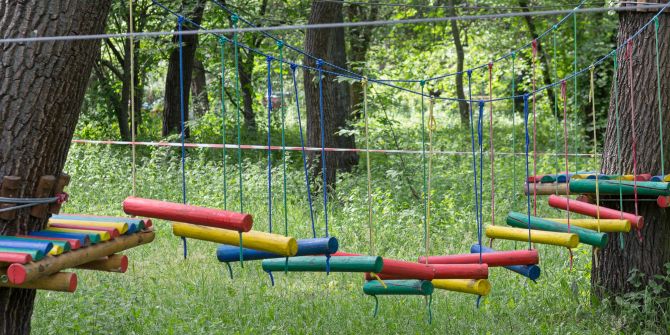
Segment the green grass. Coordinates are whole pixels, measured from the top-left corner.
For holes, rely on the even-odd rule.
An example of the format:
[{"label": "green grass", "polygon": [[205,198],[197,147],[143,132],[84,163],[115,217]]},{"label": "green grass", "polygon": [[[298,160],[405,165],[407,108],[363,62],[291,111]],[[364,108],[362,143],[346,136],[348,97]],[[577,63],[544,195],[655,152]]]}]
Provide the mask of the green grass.
[{"label": "green grass", "polygon": [[[407,333],[550,334],[621,333],[624,328],[616,316],[593,304],[590,295],[591,250],[583,245],[575,250],[575,268],[569,269],[567,249],[539,246],[542,271],[541,279],[535,284],[500,267],[491,270],[492,293],[483,300],[480,308],[475,307],[475,296],[437,290],[433,297],[433,322],[429,325],[425,300],[420,297],[380,297],[379,317],[373,319],[374,298],[363,295],[363,274],[275,273],[276,286],[272,287],[259,262],[246,262],[243,269],[234,264],[235,279],[230,279],[224,266],[215,259],[215,243],[189,240],[189,258],[183,259],[180,239],[172,235],[169,222],[156,220],[157,237],[153,243],[128,251],[130,266],[126,275],[80,271],[79,289],[74,294],[39,292],[33,318],[33,329],[36,334],[226,334],[289,333],[294,334]],[[422,202],[411,197],[407,180],[401,172],[397,156],[373,155],[373,180],[375,231],[375,254],[411,260],[423,254]],[[131,193],[130,156],[126,149],[74,145],[66,169],[74,178],[68,191],[71,199],[64,207],[64,212],[122,215],[121,202]],[[470,156],[440,156],[435,158],[432,200],[431,253],[466,253],[477,239],[473,205]],[[341,251],[369,252],[366,194],[366,181],[363,164],[360,171],[340,176],[337,193],[331,192],[329,214],[330,234],[339,238]],[[173,201],[181,201],[178,149],[160,149],[141,151],[138,167],[137,196]],[[187,171],[188,203],[223,208],[223,177],[219,151],[193,150],[189,152]],[[255,215],[255,229],[267,230],[267,192],[265,164],[260,153],[244,153],[244,210]],[[292,153],[289,158],[288,197],[289,234],[299,238],[312,237],[299,153]],[[512,188],[511,157],[499,156],[497,160],[497,224],[504,224],[505,213],[511,209],[525,211],[525,199]],[[281,171],[277,160],[274,175],[274,232],[284,233]],[[404,173],[417,190],[422,190],[420,160],[412,156],[407,159]],[[239,209],[237,171],[229,165],[228,184],[228,209]],[[318,193],[314,198],[317,235],[324,235],[322,202]],[[488,185],[484,188],[484,223],[490,222]],[[496,241],[497,249],[524,248],[527,244]],[[538,213],[557,215],[541,199]],[[539,170],[550,170],[554,157],[541,161]],[[517,162],[520,175],[523,167],[521,156]],[[447,150],[455,148],[442,145],[440,149]],[[485,182],[489,170],[484,167]]]}]

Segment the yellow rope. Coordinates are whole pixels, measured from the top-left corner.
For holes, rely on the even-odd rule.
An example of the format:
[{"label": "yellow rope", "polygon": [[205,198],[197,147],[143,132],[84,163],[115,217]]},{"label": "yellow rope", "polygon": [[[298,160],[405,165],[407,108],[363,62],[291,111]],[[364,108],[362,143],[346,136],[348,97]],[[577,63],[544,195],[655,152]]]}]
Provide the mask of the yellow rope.
[{"label": "yellow rope", "polygon": [[596,197],[597,229],[599,233],[601,229],[600,224],[599,186],[599,177],[600,169],[598,165],[597,152],[597,132],[595,103],[594,70],[593,64],[590,68],[590,89],[589,100],[592,106],[593,128],[593,137],[594,151],[593,162],[596,169],[595,179],[596,183]]},{"label": "yellow rope", "polygon": [[371,277],[372,277],[376,280],[386,289],[388,288],[384,281],[379,277],[376,273],[370,272]]},{"label": "yellow rope", "polygon": [[369,234],[370,251],[370,255],[374,255],[374,229],[372,207],[371,178],[371,169],[369,147],[369,142],[368,125],[369,123],[367,109],[367,90],[368,80],[366,76],[361,80],[361,84],[363,88],[364,111],[365,137],[365,144],[366,148],[365,151],[366,155],[367,175],[367,192],[368,212]]}]

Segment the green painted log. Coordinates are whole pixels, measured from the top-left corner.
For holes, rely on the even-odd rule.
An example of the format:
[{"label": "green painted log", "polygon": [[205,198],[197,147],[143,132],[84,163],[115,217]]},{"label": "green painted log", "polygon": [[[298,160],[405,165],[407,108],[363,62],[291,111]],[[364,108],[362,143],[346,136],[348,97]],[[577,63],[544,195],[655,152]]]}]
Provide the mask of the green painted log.
[{"label": "green painted log", "polygon": [[44,258],[45,256],[44,252],[42,250],[32,249],[10,248],[0,248],[0,252],[9,252],[27,254],[31,255],[33,261],[38,261]]},{"label": "green painted log", "polygon": [[[602,248],[608,243],[608,235],[605,233],[601,233],[575,226],[570,226],[570,233],[578,235],[580,243],[582,243]],[[530,219],[530,225],[531,229],[544,230],[544,231],[561,232],[568,233],[568,225],[532,216],[531,215]],[[513,227],[522,228],[528,228],[528,215],[516,212],[509,212],[507,219],[507,224]]]},{"label": "green painted log", "polygon": [[365,282],[363,289],[364,293],[368,295],[431,295],[434,290],[434,286],[430,281],[422,280],[384,280],[383,283],[377,280]]},{"label": "green painted log", "polygon": [[552,183],[556,181],[556,179],[555,175],[545,175],[541,177],[540,182],[543,183]]},{"label": "green painted log", "polygon": [[[286,267],[286,271],[307,272],[311,271],[316,272],[326,272],[326,256],[302,256],[298,257],[289,257],[287,263],[285,258],[271,259],[262,260],[262,267],[264,271],[284,271]],[[381,257],[375,256],[339,256],[330,258],[329,264],[331,272],[370,272],[377,273],[382,271],[383,265],[383,261]]]},{"label": "green painted log", "polygon": [[[634,181],[604,180],[598,180],[598,190],[601,195],[620,195],[620,186],[622,195],[634,195]],[[670,195],[670,183],[664,182],[636,181],[638,195],[649,196],[665,196]],[[572,180],[570,183],[570,191],[574,193],[596,193],[596,181],[592,179],[583,179],[579,180]]]}]

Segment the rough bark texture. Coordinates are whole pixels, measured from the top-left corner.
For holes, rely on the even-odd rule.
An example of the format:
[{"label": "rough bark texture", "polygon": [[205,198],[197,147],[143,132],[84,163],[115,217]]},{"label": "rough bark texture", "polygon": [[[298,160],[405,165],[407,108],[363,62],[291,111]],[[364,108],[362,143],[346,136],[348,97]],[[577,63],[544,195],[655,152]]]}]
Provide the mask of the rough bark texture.
[{"label": "rough bark texture", "polygon": [[[337,78],[331,75],[323,74],[323,102],[325,141],[325,147],[338,147],[351,148],[355,147],[355,140],[353,136],[340,135],[336,133],[345,128],[351,113],[349,86],[347,82],[338,82]],[[305,52],[317,58],[322,59],[342,68],[346,68],[346,52],[343,27],[332,29],[311,29],[307,31],[305,39]],[[307,114],[308,146],[321,146],[321,135],[319,101],[319,90],[317,73],[310,71],[304,71],[305,90]],[[343,22],[342,7],[342,2],[329,2],[313,1],[309,20],[309,24]],[[328,181],[331,186],[335,185],[336,169],[348,171],[358,162],[358,155],[354,153],[340,153],[328,152],[326,156]],[[316,67],[316,60],[306,56],[304,62],[311,67]],[[324,70],[336,70],[328,66],[324,66]],[[316,171],[320,173],[321,162]]]},{"label": "rough bark texture", "polygon": [[[183,78],[184,96],[184,122],[188,122],[189,110],[190,92],[189,88],[191,84],[194,60],[198,42],[198,35],[182,35],[182,59],[180,64],[180,55],[178,40],[178,36],[174,36],[173,41],[176,45],[170,54],[165,86],[165,104],[163,114],[163,124],[162,135],[165,136],[172,134],[181,132],[181,109],[180,74],[180,65],[183,72]],[[201,23],[205,5],[205,0],[198,0],[192,12],[187,18],[198,24]],[[182,30],[191,30],[196,29],[185,21],[182,26]],[[185,136],[189,138],[189,132],[187,127],[185,127]]]},{"label": "rough bark texture", "polygon": [[[625,173],[632,173],[633,166],[631,116],[631,97],[634,103],[637,143],[637,157],[638,173],[660,174],[661,170],[659,135],[659,126],[654,29],[652,25],[635,39],[632,60],[633,72],[632,77],[633,93],[629,84],[628,67],[630,60],[624,58],[623,53],[619,54],[620,63],[617,70],[622,152],[621,161]],[[625,248],[620,251],[617,234],[610,234],[610,242],[606,248],[594,254],[597,259],[592,270],[592,283],[594,291],[599,295],[618,294],[630,291],[632,287],[627,281],[631,270],[635,268],[648,276],[665,273],[664,264],[670,262],[670,223],[667,210],[658,208],[655,203],[639,202],[639,213],[645,218],[645,225],[642,231],[643,241],[639,242],[634,233],[625,234]],[[668,128],[670,117],[670,15],[662,15],[660,19],[659,40],[661,67],[661,87],[664,127],[663,138],[665,160],[670,157],[670,132]],[[603,171],[607,173],[618,173],[614,88],[612,89],[604,153]],[[620,23],[618,40],[619,46],[652,17],[654,13],[624,12],[620,14]],[[634,212],[634,202],[624,202],[624,211]],[[618,202],[608,202],[607,206],[618,208]],[[669,173],[667,163],[665,173]]]},{"label": "rough bark texture", "polygon": [[193,74],[193,79],[191,87],[194,98],[194,107],[193,105],[194,116],[199,117],[205,114],[209,109],[209,102],[208,97],[206,77],[206,73],[204,65],[201,61],[196,59],[194,63]]},{"label": "rough bark texture", "polygon": [[[44,175],[59,175],[64,165],[92,67],[99,53],[100,43],[95,40],[80,41],[2,44],[0,75],[0,117],[2,128],[0,134],[0,178],[12,175],[22,177],[19,197],[30,197],[34,194],[38,179]],[[56,1],[27,0],[23,1],[8,1],[0,3],[0,30],[3,38],[25,36],[54,36],[99,34],[103,32],[111,1],[66,0]],[[0,334],[29,334],[30,322],[35,294],[34,290],[1,288],[0,293]],[[47,220],[28,217],[29,210],[21,210],[14,221],[0,221],[0,234],[11,235],[41,229]]]},{"label": "rough bark texture", "polygon": [[[461,126],[470,127],[469,112],[469,105],[466,101],[463,76],[464,64],[464,51],[460,36],[460,30],[456,20],[450,21],[452,35],[457,56],[457,73],[455,77],[456,91],[459,101],[458,103]],[[449,6],[447,12],[448,16],[456,16],[455,3],[453,0],[449,0]]]}]

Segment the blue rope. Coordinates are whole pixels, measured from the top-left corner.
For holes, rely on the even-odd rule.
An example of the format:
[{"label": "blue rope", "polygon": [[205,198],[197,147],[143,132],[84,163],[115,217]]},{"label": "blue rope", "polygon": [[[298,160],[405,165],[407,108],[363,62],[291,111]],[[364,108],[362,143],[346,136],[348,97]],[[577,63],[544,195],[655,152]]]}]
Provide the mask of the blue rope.
[{"label": "blue rope", "polygon": [[322,72],[321,68],[323,64],[323,61],[319,59],[316,63],[318,71],[319,106],[320,127],[321,145],[321,154],[322,170],[323,192],[324,210],[325,232],[325,236],[329,237],[328,220],[328,206],[327,202],[328,198],[327,191],[327,171],[325,147],[325,123],[323,99],[323,79]]},{"label": "blue rope", "polygon": [[267,107],[268,105],[267,119],[268,123],[267,128],[267,169],[268,191],[268,216],[269,232],[272,233],[272,175],[271,142],[271,118],[272,102],[271,95],[272,97],[271,64],[273,59],[271,55],[266,58],[267,62]]},{"label": "blue rope", "polygon": [[[179,78],[180,100],[180,110],[181,142],[181,164],[182,186],[182,200],[185,205],[187,201],[187,198],[185,168],[185,105],[184,88],[183,57],[183,35],[181,34],[183,27],[184,17],[180,16],[178,18],[178,32],[180,33],[178,37],[179,65]],[[187,258],[188,253],[186,237],[181,237],[183,246],[183,257]]]},{"label": "blue rope", "polygon": [[292,75],[294,90],[299,130],[302,156],[305,180],[305,186],[306,186],[309,208],[313,238],[316,238],[315,220],[314,218],[313,203],[311,193],[311,189],[309,181],[309,175],[307,165],[307,159],[306,155],[304,138],[301,120],[299,97],[296,77],[296,73],[297,65],[291,63],[290,68],[292,72]]},{"label": "blue rope", "polygon": [[[469,109],[471,137],[472,151],[473,181],[473,185],[475,205],[475,216],[477,227],[481,227],[481,223],[479,219],[479,210],[477,178],[476,154],[475,149],[474,122],[472,104],[469,104]],[[469,99],[471,100],[472,94],[472,90],[471,81],[472,71],[467,71],[468,77]],[[482,262],[481,247],[481,238],[479,239],[480,251],[480,263]]]},{"label": "blue rope", "polygon": [[483,221],[483,217],[482,213],[483,209],[482,197],[483,183],[482,185],[483,155],[482,147],[483,139],[483,133],[482,124],[484,108],[484,102],[480,100],[479,105],[478,135],[478,142],[480,150],[480,160],[479,158],[480,165],[479,169],[480,174],[479,179],[480,184],[479,187],[479,206],[478,204],[479,212],[479,217],[477,221],[478,229],[478,242],[480,247],[479,249],[480,265],[482,262],[482,243]]},{"label": "blue rope", "polygon": [[[325,124],[323,100],[323,80],[322,69],[323,61],[319,59],[316,63],[318,71],[319,104],[320,125],[321,141],[321,152],[322,170],[323,190],[324,212],[325,232],[325,236],[329,237],[328,220],[328,206],[327,202],[328,198],[327,191],[327,170],[325,148]],[[329,275],[330,271],[330,254],[326,254],[326,274]]]},{"label": "blue rope", "polygon": [[[528,102],[529,94],[524,94],[523,98],[524,100],[524,114],[525,136],[525,142],[526,180],[527,181],[529,177],[529,146],[530,138],[529,140],[528,119],[529,114],[528,107]],[[532,249],[531,238],[531,228],[530,223],[531,219],[531,209],[530,192],[526,191],[527,199],[527,205],[528,227],[528,238],[529,250]],[[527,191],[529,189],[528,183],[525,183]]]}]

